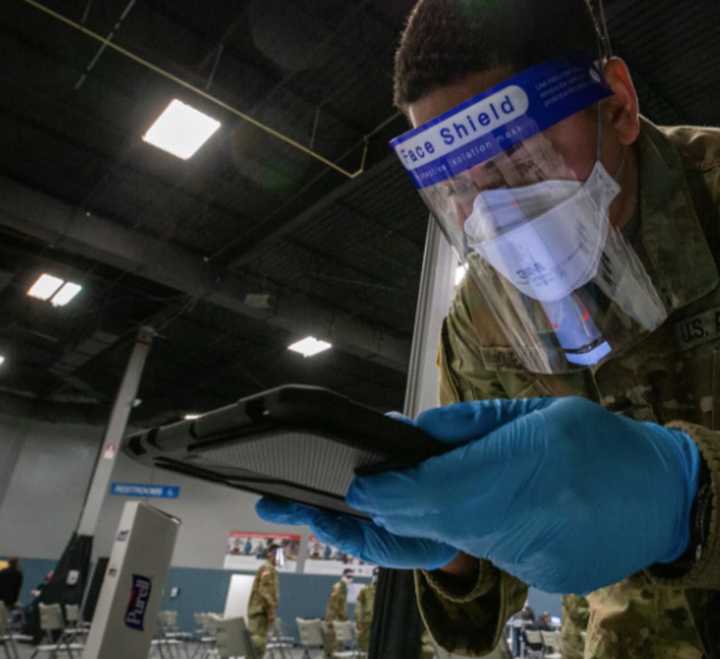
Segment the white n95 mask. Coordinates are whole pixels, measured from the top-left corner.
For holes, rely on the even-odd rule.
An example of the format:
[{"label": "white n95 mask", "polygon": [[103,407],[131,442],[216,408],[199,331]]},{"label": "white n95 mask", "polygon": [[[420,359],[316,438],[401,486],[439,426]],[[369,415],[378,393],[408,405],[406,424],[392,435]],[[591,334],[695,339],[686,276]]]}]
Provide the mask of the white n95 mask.
[{"label": "white n95 mask", "polygon": [[586,284],[596,276],[607,237],[610,205],[621,189],[598,160],[587,182],[567,181],[544,181],[530,186],[483,191],[476,198],[472,213],[464,225],[469,248],[475,251],[520,291],[531,298],[543,302],[558,302]]}]

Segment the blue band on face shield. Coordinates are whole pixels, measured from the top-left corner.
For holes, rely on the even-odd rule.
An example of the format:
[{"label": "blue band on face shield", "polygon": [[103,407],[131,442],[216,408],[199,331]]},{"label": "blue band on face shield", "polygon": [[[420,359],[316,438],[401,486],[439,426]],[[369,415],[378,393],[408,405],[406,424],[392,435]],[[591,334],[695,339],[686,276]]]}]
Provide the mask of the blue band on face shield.
[{"label": "blue band on face shield", "polygon": [[468,100],[456,108],[392,140],[390,144],[409,173],[416,187],[420,189],[440,183],[489,160],[578,112],[587,108],[612,95],[597,69],[596,63],[590,57],[574,56],[554,60],[535,66]]}]

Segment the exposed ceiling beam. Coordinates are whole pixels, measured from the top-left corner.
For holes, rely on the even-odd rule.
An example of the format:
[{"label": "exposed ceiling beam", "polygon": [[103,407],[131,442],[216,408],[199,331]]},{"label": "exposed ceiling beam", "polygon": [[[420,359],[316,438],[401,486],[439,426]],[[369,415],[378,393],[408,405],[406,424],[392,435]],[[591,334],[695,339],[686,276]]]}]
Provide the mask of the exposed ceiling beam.
[{"label": "exposed ceiling beam", "polygon": [[[267,222],[262,222],[242,238],[242,247],[234,241],[220,252],[221,258],[229,260],[230,268],[239,268],[251,262],[269,246],[333,206],[350,193],[363,185],[369,185],[369,179],[388,174],[393,168],[398,166],[398,159],[393,155],[389,155],[358,178],[349,180],[338,186],[304,211],[288,220],[281,220],[275,223]],[[232,257],[228,258],[230,252]]]},{"label": "exposed ceiling beam", "polygon": [[390,335],[382,329],[331,308],[316,306],[305,296],[281,296],[271,310],[258,309],[244,303],[245,295],[249,292],[240,279],[215,271],[199,257],[179,247],[127,229],[108,219],[82,212],[74,206],[23,185],[7,177],[0,177],[0,224],[67,250],[102,262],[228,309],[238,314],[263,320],[294,335],[316,332],[334,342],[338,348],[360,357],[401,372],[406,371],[409,354],[409,341]]}]

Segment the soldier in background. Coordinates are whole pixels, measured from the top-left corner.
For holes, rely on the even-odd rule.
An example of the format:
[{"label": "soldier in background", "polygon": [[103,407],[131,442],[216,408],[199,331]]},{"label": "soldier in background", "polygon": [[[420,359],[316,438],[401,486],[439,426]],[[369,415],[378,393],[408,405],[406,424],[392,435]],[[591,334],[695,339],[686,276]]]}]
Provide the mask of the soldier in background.
[{"label": "soldier in background", "polygon": [[252,586],[248,608],[248,627],[254,645],[260,657],[264,655],[268,634],[275,621],[279,598],[279,585],[278,572],[276,567],[277,559],[277,552],[282,549],[276,544],[271,544],[267,549],[265,563],[258,569]]},{"label": "soldier in background", "polygon": [[375,568],[373,572],[372,581],[362,589],[358,595],[355,611],[355,619],[358,632],[358,644],[361,650],[367,652],[369,648],[370,633],[372,625],[374,601],[375,597],[377,580],[379,569]]},{"label": "soldier in background", "polygon": [[584,636],[589,620],[589,604],[586,598],[578,595],[565,595],[563,599],[563,617],[561,631],[561,652],[564,659],[583,659],[585,644]]},{"label": "soldier in background", "polygon": [[336,640],[332,621],[348,621],[347,609],[348,587],[353,581],[353,569],[344,569],[340,580],[334,584],[327,604],[325,616],[326,627],[325,640],[325,651],[327,657],[332,657],[333,652],[341,650]]}]

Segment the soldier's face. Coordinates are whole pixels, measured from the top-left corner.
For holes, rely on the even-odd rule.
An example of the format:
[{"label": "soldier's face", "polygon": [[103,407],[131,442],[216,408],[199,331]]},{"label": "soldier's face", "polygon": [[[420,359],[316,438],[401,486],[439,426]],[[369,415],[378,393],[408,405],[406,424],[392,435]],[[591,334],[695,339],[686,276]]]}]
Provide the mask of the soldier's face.
[{"label": "soldier's face", "polygon": [[[598,119],[601,112],[603,120],[603,138],[601,148],[601,158],[606,169],[613,175],[619,171],[624,158],[623,145],[634,143],[638,133],[618,135],[616,130],[617,112],[621,111],[621,103],[614,97],[598,106],[576,113],[523,143],[521,149],[509,156],[503,155],[491,162],[472,168],[468,173],[475,187],[480,190],[502,187],[516,187],[533,184],[545,179],[560,179],[584,181],[589,177],[596,162],[598,151]],[[437,89],[407,107],[407,113],[414,128],[421,125],[455,108],[463,102],[508,79],[513,74],[509,69],[499,68],[486,72],[472,74],[454,83]],[[456,195],[455,202],[458,219],[463,223],[472,211],[474,195],[464,197]],[[614,85],[618,77],[616,69],[623,69],[620,73],[630,75],[625,64],[618,60],[605,68],[609,84]],[[628,90],[624,78],[620,83],[621,91],[634,96],[631,79]],[[615,204],[616,208],[611,214],[617,213],[622,204]],[[526,163],[515,162],[511,159],[525,159]],[[532,163],[532,167],[525,166],[528,160]],[[635,164],[629,163],[628,169]]]}]

